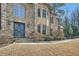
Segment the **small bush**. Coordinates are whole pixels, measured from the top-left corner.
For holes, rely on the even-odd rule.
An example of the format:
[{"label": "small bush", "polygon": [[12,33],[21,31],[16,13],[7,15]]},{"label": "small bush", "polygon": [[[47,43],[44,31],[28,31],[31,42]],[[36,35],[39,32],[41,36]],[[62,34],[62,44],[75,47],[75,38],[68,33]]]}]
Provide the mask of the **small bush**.
[{"label": "small bush", "polygon": [[44,41],[50,41],[54,40],[54,37],[52,36],[46,36]]},{"label": "small bush", "polygon": [[39,33],[34,32],[30,32],[32,33],[29,33],[29,38],[32,39],[34,40],[32,41],[44,41],[45,37],[45,36]]},{"label": "small bush", "polygon": [[53,32],[54,41],[55,40],[59,40],[64,39],[64,32],[60,30],[57,30]]}]

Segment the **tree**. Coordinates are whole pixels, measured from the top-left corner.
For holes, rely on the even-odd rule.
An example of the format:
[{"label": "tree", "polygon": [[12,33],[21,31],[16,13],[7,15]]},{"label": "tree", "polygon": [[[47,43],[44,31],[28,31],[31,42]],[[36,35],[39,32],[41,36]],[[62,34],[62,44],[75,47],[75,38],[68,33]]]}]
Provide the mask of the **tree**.
[{"label": "tree", "polygon": [[64,28],[64,32],[66,37],[68,38],[72,38],[73,33],[73,29],[70,23],[68,23]]},{"label": "tree", "polygon": [[72,38],[73,30],[71,25],[69,25],[69,31],[68,29],[69,35],[69,37]]},{"label": "tree", "polygon": [[79,8],[77,8],[73,11],[72,12],[70,15],[71,24],[73,29],[73,36],[78,36],[79,34]]},{"label": "tree", "polygon": [[[65,21],[64,21],[64,33],[65,33],[65,37],[69,37],[69,31],[68,31],[69,30],[69,23],[67,23],[65,24]],[[66,25],[67,24],[67,25]]]},{"label": "tree", "polygon": [[52,12],[56,15],[60,15],[64,14],[64,10],[62,10],[59,8],[65,5],[64,3],[53,3],[51,4],[50,4]]},{"label": "tree", "polygon": [[50,2],[51,9],[53,14],[54,14],[58,16],[58,21],[60,24],[61,17],[65,12],[65,11],[59,8],[65,5],[64,3],[53,3],[51,4]]},{"label": "tree", "polygon": [[66,14],[65,14],[63,23],[65,36],[68,38],[72,38],[71,37],[73,33],[73,30],[71,25],[69,21],[70,21],[70,19],[68,15],[68,10],[66,8]]},{"label": "tree", "polygon": [[73,30],[73,34],[72,35],[73,37],[78,35],[78,28],[74,25],[71,24],[71,26]]},{"label": "tree", "polygon": [[64,3],[51,3],[53,4],[50,3],[51,8],[49,9],[51,9],[51,13],[52,13],[56,16],[58,17],[56,18],[58,21],[58,30],[55,32],[54,32],[53,36],[57,38],[57,37],[61,35],[61,33],[59,32],[61,32],[59,28],[60,27],[60,23],[61,17],[65,12],[65,11],[59,8],[65,5]]},{"label": "tree", "polygon": [[[71,20],[71,24],[74,25],[79,29],[79,8],[76,8],[71,14],[70,18]],[[79,33],[79,30],[78,31]]]}]

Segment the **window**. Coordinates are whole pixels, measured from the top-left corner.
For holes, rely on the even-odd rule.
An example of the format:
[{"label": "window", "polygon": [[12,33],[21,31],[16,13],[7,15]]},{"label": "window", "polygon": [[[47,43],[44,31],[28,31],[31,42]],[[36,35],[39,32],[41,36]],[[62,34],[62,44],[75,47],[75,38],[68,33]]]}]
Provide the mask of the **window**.
[{"label": "window", "polygon": [[46,34],[46,25],[43,25],[42,29],[43,27],[42,31],[42,34]]},{"label": "window", "polygon": [[25,9],[23,5],[16,3],[14,4],[13,5],[13,15],[15,16],[24,17],[25,15]]},{"label": "window", "polygon": [[46,9],[43,9],[42,12],[42,16],[46,18]]},{"label": "window", "polygon": [[37,11],[37,16],[40,17],[41,15],[41,9],[39,7]]},{"label": "window", "polygon": [[38,25],[37,28],[37,30],[40,34],[41,32],[41,25]]},{"label": "window", "polygon": [[1,29],[1,2],[0,4],[0,31]]}]

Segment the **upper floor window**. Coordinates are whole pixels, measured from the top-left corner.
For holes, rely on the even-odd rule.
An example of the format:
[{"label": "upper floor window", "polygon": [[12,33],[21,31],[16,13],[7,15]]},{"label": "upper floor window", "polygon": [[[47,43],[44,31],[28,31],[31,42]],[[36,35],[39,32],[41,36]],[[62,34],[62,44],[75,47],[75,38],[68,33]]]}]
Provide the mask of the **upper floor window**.
[{"label": "upper floor window", "polygon": [[41,9],[39,7],[37,11],[37,16],[40,17],[41,15]]},{"label": "upper floor window", "polygon": [[46,18],[46,9],[43,9],[42,12],[42,16]]},{"label": "upper floor window", "polygon": [[16,3],[14,4],[13,5],[13,15],[15,16],[24,17],[25,15],[25,9],[23,5]]}]

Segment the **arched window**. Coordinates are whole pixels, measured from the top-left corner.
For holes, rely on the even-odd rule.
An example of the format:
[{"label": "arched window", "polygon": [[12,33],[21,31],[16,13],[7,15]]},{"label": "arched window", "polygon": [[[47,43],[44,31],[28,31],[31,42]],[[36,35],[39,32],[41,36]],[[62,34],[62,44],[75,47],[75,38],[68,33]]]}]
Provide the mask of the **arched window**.
[{"label": "arched window", "polygon": [[24,17],[25,15],[25,7],[23,5],[16,3],[14,4],[13,5],[13,15],[15,16]]}]

